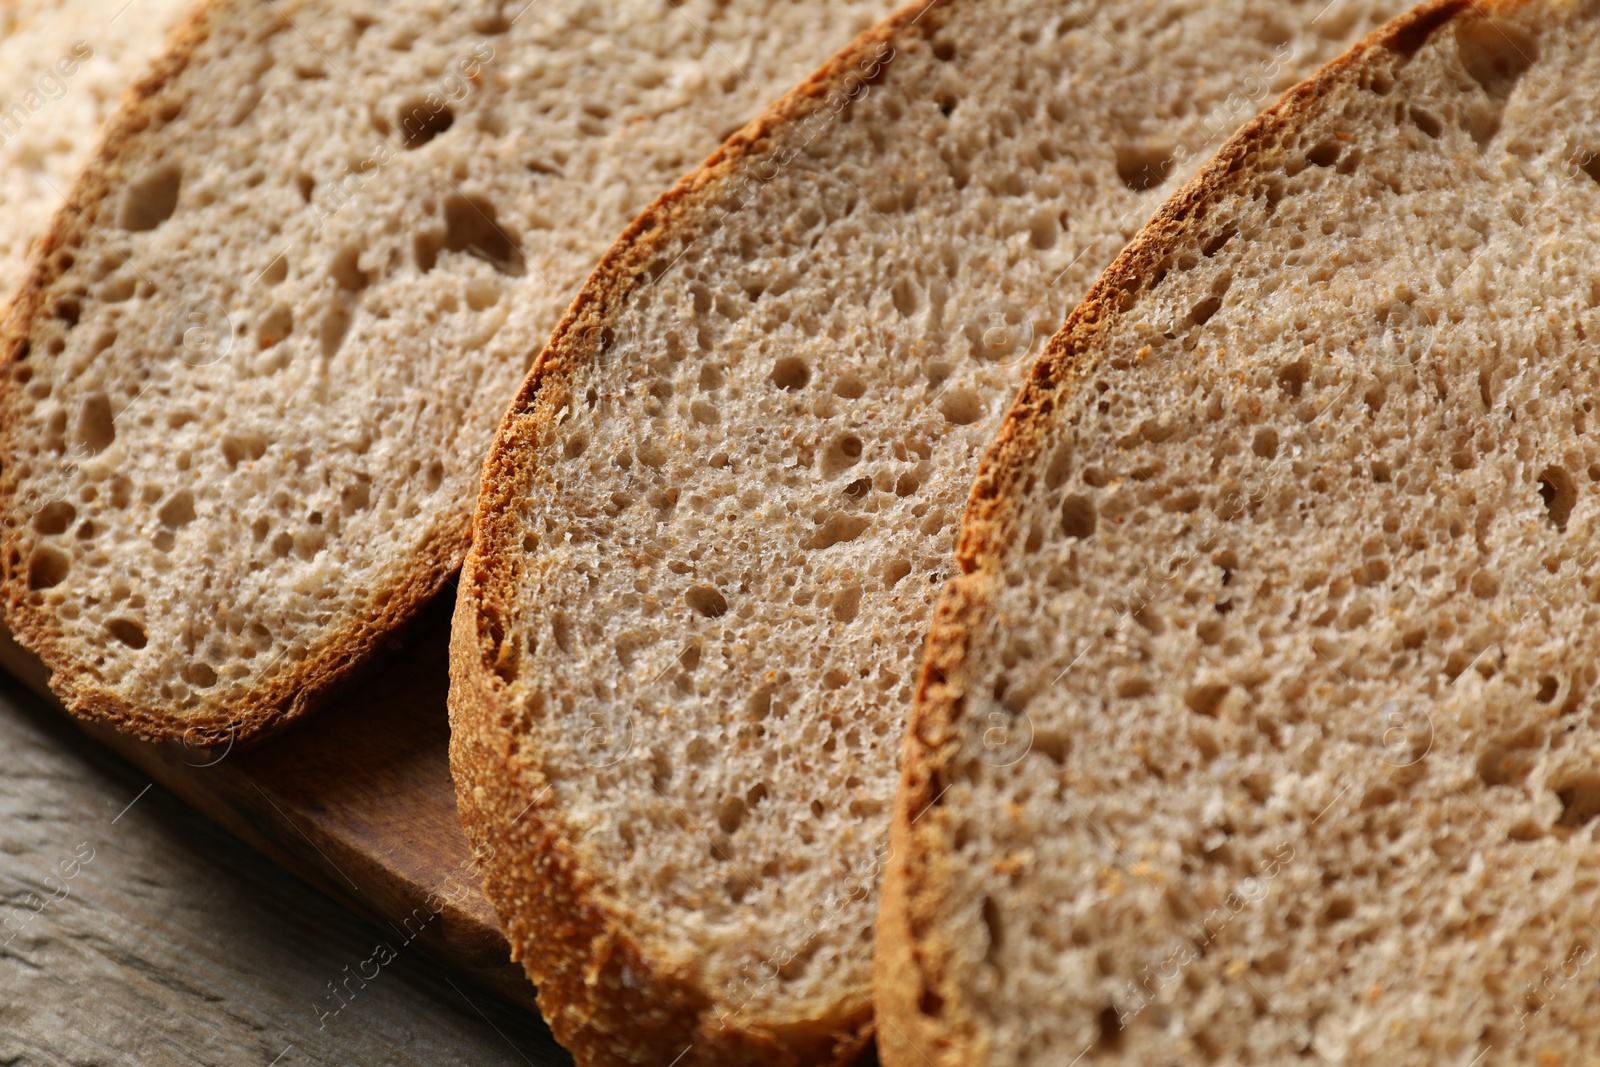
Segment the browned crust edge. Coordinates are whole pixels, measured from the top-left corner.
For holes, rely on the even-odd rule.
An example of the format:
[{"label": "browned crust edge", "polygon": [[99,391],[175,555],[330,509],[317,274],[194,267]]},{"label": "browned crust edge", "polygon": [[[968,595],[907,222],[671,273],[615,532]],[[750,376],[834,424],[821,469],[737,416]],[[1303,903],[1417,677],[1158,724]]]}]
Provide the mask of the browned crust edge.
[{"label": "browned crust edge", "polygon": [[628,916],[613,913],[594,894],[595,877],[581,868],[558,805],[528,799],[543,782],[518,782],[509,732],[515,709],[495,671],[524,556],[516,511],[525,481],[524,462],[566,401],[571,371],[601,356],[601,339],[634,289],[650,281],[650,266],[675,237],[715,227],[715,204],[747,161],[759,158],[781,131],[811,115],[875,57],[886,67],[894,58],[881,52],[903,33],[932,31],[949,0],[918,0],[866,32],[732,136],[706,160],[640,214],[599,263],[538,358],[504,418],[485,465],[470,551],[463,568],[451,646],[451,763],[462,821],[475,848],[486,855],[485,886],[555,1035],[585,1066],[648,1063],[698,1065],[781,1067],[855,1063],[872,1043],[871,1002],[853,991],[843,992],[832,1018],[775,1026],[746,1015],[724,1023],[715,1016],[711,994],[687,976],[649,957],[628,929]]},{"label": "browned crust edge", "polygon": [[962,573],[947,584],[936,611],[901,756],[901,782],[896,796],[875,943],[875,993],[880,1059],[884,1067],[957,1067],[987,1062],[987,1039],[969,1022],[950,1019],[958,987],[945,973],[950,962],[932,933],[950,895],[937,873],[938,860],[950,854],[949,832],[938,818],[920,819],[938,803],[959,748],[973,636],[988,615],[996,555],[1014,534],[1015,501],[1021,494],[1046,421],[1078,384],[1082,360],[1154,276],[1170,248],[1215,204],[1241,184],[1252,157],[1280,151],[1276,137],[1319,110],[1334,89],[1360,73],[1376,52],[1411,54],[1437,29],[1460,17],[1482,17],[1486,6],[1502,10],[1531,0],[1429,0],[1378,29],[1295,87],[1229,139],[1206,166],[1181,188],[1118,256],[1041,354],[987,451],[971,491],[956,554]]},{"label": "browned crust edge", "polygon": [[[470,533],[470,515],[464,510],[445,519],[416,553],[415,565],[367,602],[382,604],[255,688],[240,706],[177,718],[157,708],[132,704],[94,679],[70,641],[56,634],[50,608],[35,603],[26,581],[28,534],[9,525],[0,539],[0,593],[6,625],[19,643],[40,657],[51,672],[50,685],[67,709],[85,719],[104,722],[148,741],[181,740],[189,744],[247,743],[306,715],[371,662],[373,652],[405,627],[452,576],[465,554]],[[166,51],[126,93],[110,120],[94,157],[80,174],[46,234],[34,243],[23,283],[0,329],[0,515],[18,515],[22,483],[14,473],[18,427],[12,414],[23,389],[13,371],[28,357],[35,321],[50,314],[56,285],[72,268],[75,257],[96,239],[97,220],[111,205],[117,190],[116,176],[123,157],[136,151],[140,138],[160,131],[159,107],[194,92],[176,85],[203,43],[229,18],[229,0],[203,0],[173,31]]]}]

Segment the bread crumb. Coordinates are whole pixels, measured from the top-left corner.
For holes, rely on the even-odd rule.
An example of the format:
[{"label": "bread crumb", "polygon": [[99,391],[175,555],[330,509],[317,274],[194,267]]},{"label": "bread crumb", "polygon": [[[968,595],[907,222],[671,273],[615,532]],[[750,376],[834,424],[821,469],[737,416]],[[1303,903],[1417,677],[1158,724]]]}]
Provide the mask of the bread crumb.
[{"label": "bread crumb", "polygon": [[1012,853],[994,862],[993,867],[994,873],[1009,877],[1014,876],[1032,862],[1034,855],[1032,849]]}]

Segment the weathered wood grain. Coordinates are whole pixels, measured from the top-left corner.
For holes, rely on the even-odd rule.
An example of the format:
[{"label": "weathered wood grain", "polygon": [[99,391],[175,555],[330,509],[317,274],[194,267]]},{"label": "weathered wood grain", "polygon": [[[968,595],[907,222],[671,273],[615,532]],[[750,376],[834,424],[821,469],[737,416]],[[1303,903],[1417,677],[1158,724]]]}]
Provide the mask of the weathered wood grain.
[{"label": "weathered wood grain", "polygon": [[[21,1062],[92,1062],[124,1036],[142,1045],[133,1062],[268,1062],[287,1045],[332,1041],[329,1062],[412,1062],[391,1049],[371,1059],[347,1051],[341,1036],[375,999],[370,990],[406,987],[393,973],[411,974],[411,992],[393,994],[401,1049],[428,1031],[447,1047],[452,1027],[406,1016],[424,990],[477,1018],[465,1001],[488,1001],[487,989],[523,1008],[512,1016],[535,1063],[561,1062],[533,1004],[533,989],[510,956],[470,860],[446,761],[449,597],[414,624],[404,642],[305,726],[242,751],[145,744],[108,729],[73,723],[49,694],[44,667],[8,639],[0,640],[0,663],[35,694],[0,675],[0,758],[6,770],[0,793],[0,850],[9,860],[0,876],[0,903],[28,907],[52,893],[70,893],[17,932],[0,909],[0,1022],[34,1036],[21,1046]],[[174,796],[374,924],[367,927],[321,900],[178,805]],[[78,988],[84,982],[103,990],[124,1021],[106,1031]],[[238,1057],[245,1032],[272,1046],[276,1027],[289,1036],[265,1057]],[[145,1012],[190,1014],[179,1029],[130,1023]],[[96,933],[96,908],[117,912],[125,938]],[[240,958],[222,949],[237,928],[254,938]],[[159,785],[113,825],[108,819],[152,780]],[[243,882],[205,866],[208,856],[248,874]],[[75,865],[79,843],[94,850],[94,860]],[[449,971],[428,981],[427,957]],[[205,841],[202,849],[177,855],[189,838]],[[15,1050],[0,1044],[0,1065],[15,1061]],[[133,850],[135,841],[157,841],[148,855]],[[206,901],[194,901],[194,886],[208,886]],[[207,1050],[220,1040],[227,1057]],[[20,981],[30,992],[12,1000]]]},{"label": "weathered wood grain", "polygon": [[[409,629],[405,642],[380,658],[364,679],[335,696],[332,705],[295,730],[242,751],[144,743],[104,726],[83,724],[81,728],[234,834],[336,899],[380,922],[415,916],[416,947],[482,986],[535,1011],[534,990],[519,967],[509,963],[509,950],[480,885],[458,817],[447,762],[447,655],[450,597],[443,597]],[[44,666],[5,637],[0,640],[0,665],[53,705]]]},{"label": "weathered wood grain", "polygon": [[[360,920],[218,828],[137,769],[85,738],[63,718],[8,678],[0,677],[0,978],[0,1065],[172,1065],[527,1064],[570,1064],[534,1014],[500,1000],[434,963],[406,938],[403,923]],[[335,1015],[328,985],[346,983],[352,995]],[[382,943],[396,950],[391,962],[363,967]]]}]

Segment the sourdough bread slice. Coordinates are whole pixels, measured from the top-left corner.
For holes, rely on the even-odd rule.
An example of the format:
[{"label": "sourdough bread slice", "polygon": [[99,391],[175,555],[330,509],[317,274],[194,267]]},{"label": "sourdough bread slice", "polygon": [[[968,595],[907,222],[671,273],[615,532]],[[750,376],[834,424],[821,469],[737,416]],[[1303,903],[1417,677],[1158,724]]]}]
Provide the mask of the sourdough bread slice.
[{"label": "sourdough bread slice", "polygon": [[1221,151],[1119,258],[1035,366],[974,487],[959,550],[963,572],[942,599],[906,749],[880,926],[877,991],[887,1065],[1112,1064],[1505,1064],[1589,1062],[1600,1042],[1592,998],[1600,883],[1595,534],[1600,477],[1597,249],[1600,245],[1600,4],[1434,2],[1399,20],[1292,92]]},{"label": "sourdough bread slice", "polygon": [[878,16],[882,0],[806,0],[800,3],[542,0],[538,4],[213,0],[186,25],[176,46],[120,113],[45,244],[7,327],[0,401],[6,619],[21,642],[43,656],[68,707],[152,737],[250,735],[300,714],[446,581],[464,551],[480,462],[501,412],[576,288],[626,220],[784,86]]},{"label": "sourdough bread slice", "polygon": [[797,1063],[849,1059],[868,1033],[872,921],[899,738],[923,638],[976,461],[1013,393],[1032,339],[1053,328],[1175,180],[1276,83],[1283,88],[1372,26],[1382,5],[1259,2],[1133,4],[978,0],[909,9],[860,39],[643,214],[597,269],[526,382],[491,451],[452,637],[452,759],[464,821],[486,852],[488,889],[558,1036],[586,1063]]},{"label": "sourdough bread slice", "polygon": [[44,233],[67,191],[100,140],[100,130],[123,93],[155,58],[180,17],[194,5],[191,0],[7,0],[0,4],[0,221],[0,300],[8,300],[21,283],[30,245]]}]

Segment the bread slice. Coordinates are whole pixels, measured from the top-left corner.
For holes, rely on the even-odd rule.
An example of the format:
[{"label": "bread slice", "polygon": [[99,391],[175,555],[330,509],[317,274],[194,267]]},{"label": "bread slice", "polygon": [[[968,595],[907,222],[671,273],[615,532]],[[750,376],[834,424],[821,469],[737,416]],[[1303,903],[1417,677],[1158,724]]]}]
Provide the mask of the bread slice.
[{"label": "bread slice", "polygon": [[9,298],[22,282],[25,259],[32,241],[43,235],[73,180],[95,149],[101,128],[124,91],[157,55],[168,34],[194,0],[138,0],[135,6],[107,0],[8,0],[0,5],[0,301]]},{"label": "bread slice", "polygon": [[541,0],[539,4],[212,0],[119,115],[46,242],[7,328],[0,395],[6,618],[21,642],[44,657],[68,706],[147,736],[249,736],[301,714],[446,581],[463,555],[481,460],[502,410],[581,280],[628,218],[786,85],[880,13],[883,0],[806,0],[800,3]]},{"label": "bread slice", "polygon": [[464,821],[491,861],[488,889],[556,1034],[585,1063],[808,1063],[849,1059],[868,1034],[873,914],[899,736],[931,607],[945,576],[964,493],[1037,337],[1043,340],[1172,184],[1250,111],[1371,27],[1383,5],[1255,2],[1147,4],[973,0],[908,9],[861,39],[733,139],[637,220],[590,278],[515,402],[489,458],[452,638],[452,757]]},{"label": "bread slice", "polygon": [[1594,547],[1600,444],[1594,434],[1600,306],[1593,265],[1599,241],[1600,4],[1442,2],[1403,17],[1293,91],[1225,147],[1117,260],[1035,366],[974,486],[959,549],[962,572],[942,600],[905,752],[880,929],[877,995],[888,1067],[1023,1064],[1505,1064],[1589,1062],[1600,1042],[1592,1000],[1600,862]]}]

